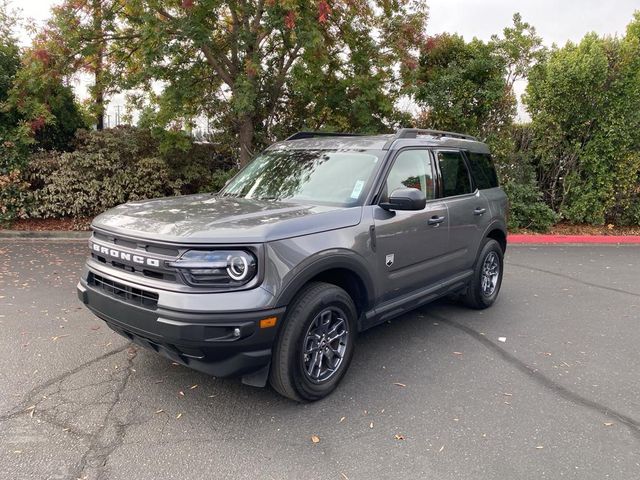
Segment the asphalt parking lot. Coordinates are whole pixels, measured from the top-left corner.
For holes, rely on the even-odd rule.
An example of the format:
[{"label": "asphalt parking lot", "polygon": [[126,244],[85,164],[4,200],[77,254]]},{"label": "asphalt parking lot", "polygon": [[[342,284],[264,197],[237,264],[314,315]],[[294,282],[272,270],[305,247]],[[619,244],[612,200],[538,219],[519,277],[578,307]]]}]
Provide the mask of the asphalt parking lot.
[{"label": "asphalt parking lot", "polygon": [[132,347],[79,304],[74,289],[86,251],[86,242],[0,241],[0,479],[151,479],[170,478],[209,479],[386,479],[409,478],[452,479],[640,479],[640,246],[510,246],[501,297],[495,307],[483,312],[471,311],[443,300],[360,335],[351,369],[337,391],[325,400],[304,406],[281,398],[271,390],[242,386],[238,381],[216,379],[188,370],[152,353]]}]

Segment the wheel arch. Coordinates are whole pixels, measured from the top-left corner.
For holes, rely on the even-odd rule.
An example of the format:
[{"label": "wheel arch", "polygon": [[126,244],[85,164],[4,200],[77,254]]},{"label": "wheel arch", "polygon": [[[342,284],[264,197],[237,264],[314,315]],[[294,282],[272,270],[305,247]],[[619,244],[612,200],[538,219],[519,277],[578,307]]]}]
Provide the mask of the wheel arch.
[{"label": "wheel arch", "polygon": [[316,257],[312,257],[299,266],[286,283],[277,297],[276,303],[279,307],[288,305],[299,291],[306,285],[311,282],[319,281],[332,284],[344,289],[352,298],[355,304],[359,315],[361,315],[372,307],[375,289],[373,280],[367,269],[366,260],[354,253],[332,251],[334,252],[324,252]]},{"label": "wheel arch", "polygon": [[498,242],[504,254],[506,252],[507,244],[507,234],[505,229],[495,226],[487,232],[485,236],[488,238],[492,238]]},{"label": "wheel arch", "polygon": [[482,241],[478,244],[475,256],[475,261],[477,261],[479,255],[483,245],[484,239],[489,238],[496,240],[500,244],[503,254],[506,252],[507,244],[507,231],[506,226],[503,221],[498,220],[494,220],[486,228],[482,237]]}]

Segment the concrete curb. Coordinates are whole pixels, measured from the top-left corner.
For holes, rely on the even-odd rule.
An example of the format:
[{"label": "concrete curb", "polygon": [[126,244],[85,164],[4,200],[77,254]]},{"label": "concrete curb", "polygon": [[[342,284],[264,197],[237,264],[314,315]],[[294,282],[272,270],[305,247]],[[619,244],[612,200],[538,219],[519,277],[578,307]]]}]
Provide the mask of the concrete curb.
[{"label": "concrete curb", "polygon": [[508,244],[640,244],[640,236],[604,235],[544,235],[522,234],[513,234],[508,236]]},{"label": "concrete curb", "polygon": [[0,230],[0,239],[30,239],[34,240],[53,239],[51,240],[60,239],[70,240],[68,239],[78,240],[89,239],[91,232],[89,231],[44,231]]}]

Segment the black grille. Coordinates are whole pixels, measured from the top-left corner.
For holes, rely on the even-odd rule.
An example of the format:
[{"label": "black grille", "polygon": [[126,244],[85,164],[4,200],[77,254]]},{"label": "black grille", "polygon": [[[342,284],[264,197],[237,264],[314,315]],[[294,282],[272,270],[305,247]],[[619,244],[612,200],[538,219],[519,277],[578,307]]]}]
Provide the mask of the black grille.
[{"label": "black grille", "polygon": [[157,308],[158,298],[158,294],[141,289],[132,287],[126,285],[96,274],[90,272],[88,280],[89,284],[99,289],[105,293],[113,297],[138,306],[154,309]]},{"label": "black grille", "polygon": [[91,257],[100,262],[125,271],[136,274],[141,274],[147,277],[168,281],[172,282],[176,282],[176,275],[173,273],[168,273],[164,271],[151,270],[141,267],[136,268],[134,265],[129,265],[113,260],[107,258],[93,251],[91,253]]}]

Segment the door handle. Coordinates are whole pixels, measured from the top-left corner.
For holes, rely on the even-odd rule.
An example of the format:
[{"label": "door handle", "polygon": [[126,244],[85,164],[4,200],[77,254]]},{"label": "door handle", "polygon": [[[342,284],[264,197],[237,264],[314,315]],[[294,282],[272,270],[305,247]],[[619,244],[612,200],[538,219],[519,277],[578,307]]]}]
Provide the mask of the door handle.
[{"label": "door handle", "polygon": [[445,216],[437,216],[433,215],[428,221],[428,224],[431,225],[437,226],[445,220]]},{"label": "door handle", "polygon": [[473,215],[482,215],[486,212],[486,208],[481,208],[479,207],[475,209],[473,213],[475,214]]}]

